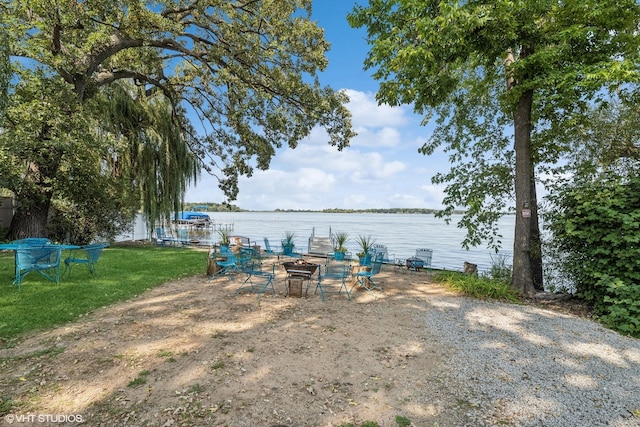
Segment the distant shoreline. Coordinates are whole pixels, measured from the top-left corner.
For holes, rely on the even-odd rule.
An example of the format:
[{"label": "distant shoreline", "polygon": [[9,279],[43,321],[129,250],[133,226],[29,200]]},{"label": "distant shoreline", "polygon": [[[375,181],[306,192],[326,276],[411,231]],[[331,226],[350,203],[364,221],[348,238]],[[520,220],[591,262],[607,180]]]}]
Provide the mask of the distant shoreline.
[{"label": "distant shoreline", "polygon": [[[185,203],[185,209],[190,210],[197,206],[201,210],[206,206],[206,212],[275,212],[298,213],[349,213],[402,214],[436,214],[442,212],[442,210],[426,208],[381,208],[359,209],[352,209],[332,208],[317,210],[293,209],[257,210],[251,210],[243,209],[234,205],[221,204],[217,203],[200,203]],[[455,210],[451,213],[457,215],[466,213],[462,210]],[[502,215],[513,215],[513,212],[506,212]]]}]

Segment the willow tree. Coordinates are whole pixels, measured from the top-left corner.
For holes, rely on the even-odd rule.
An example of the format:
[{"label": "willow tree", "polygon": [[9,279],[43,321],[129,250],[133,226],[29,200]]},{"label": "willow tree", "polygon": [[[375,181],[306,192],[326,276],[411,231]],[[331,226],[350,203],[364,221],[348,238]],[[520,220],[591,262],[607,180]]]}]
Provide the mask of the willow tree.
[{"label": "willow tree", "polygon": [[[357,6],[348,17],[353,27],[366,27],[371,50],[364,64],[380,82],[377,100],[392,105],[413,104],[416,112],[439,117],[433,138],[420,149],[427,156],[443,145],[454,165],[450,173],[434,176],[434,183],[447,183],[445,217],[456,207],[468,208],[462,224],[469,229],[472,236],[468,241],[474,243],[495,229],[492,225],[498,217],[494,213],[507,206],[516,212],[513,267],[513,288],[523,294],[532,294],[541,286],[542,270],[536,191],[536,167],[557,161],[566,149],[574,124],[583,122],[588,104],[600,102],[599,96],[611,90],[627,91],[636,89],[639,77],[638,68],[640,6],[636,0],[566,0],[494,0],[488,1],[370,0],[367,7]],[[504,144],[506,137],[513,141],[512,147]]]},{"label": "willow tree", "polygon": [[[100,111],[92,120],[97,135],[88,132],[83,141],[64,156],[69,162],[60,169],[47,230],[49,237],[82,244],[98,238],[108,239],[129,226],[135,212],[142,205],[148,221],[149,229],[153,229],[155,219],[167,212],[175,212],[180,208],[181,196],[186,190],[188,184],[196,179],[200,172],[201,162],[189,152],[179,127],[174,124],[171,104],[163,96],[145,97],[142,90],[115,83],[85,104],[93,106],[82,116],[86,119],[94,111]],[[89,145],[87,138],[93,138],[94,142]]]},{"label": "willow tree", "polygon": [[[11,235],[43,233],[57,189],[73,177],[63,174],[79,157],[103,164],[110,176],[121,176],[125,170],[134,174],[130,177],[149,215],[173,205],[182,197],[182,183],[194,177],[188,155],[196,156],[217,179],[230,201],[236,199],[239,175],[251,175],[255,168],[267,169],[276,149],[284,144],[293,147],[317,125],[327,129],[329,143],[342,149],[353,135],[344,95],[320,84],[316,74],[327,65],[326,52],[328,48],[321,29],[310,19],[311,0],[255,1],[251,0],[177,1],[147,2],[132,0],[94,2],[27,0],[5,3],[6,11],[0,18],[7,29],[15,74],[7,129],[0,141],[0,155],[9,160],[0,177],[0,187],[11,188],[19,199]],[[115,106],[110,103],[114,85],[128,92],[129,99]],[[171,159],[176,163],[164,164],[157,159]],[[165,102],[170,108],[157,116]],[[159,174],[168,178],[153,180]],[[146,148],[138,152],[133,146]],[[28,96],[17,96],[21,90]]]}]

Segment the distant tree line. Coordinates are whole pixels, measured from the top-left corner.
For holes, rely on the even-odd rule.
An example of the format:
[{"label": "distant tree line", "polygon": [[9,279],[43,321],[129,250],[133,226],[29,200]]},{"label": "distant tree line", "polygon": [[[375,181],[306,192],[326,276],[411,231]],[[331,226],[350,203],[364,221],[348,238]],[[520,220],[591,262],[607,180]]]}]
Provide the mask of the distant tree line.
[{"label": "distant tree line", "polygon": [[[400,214],[434,214],[440,211],[436,209],[420,208],[386,208],[364,209],[353,209],[331,208],[319,210],[285,209],[274,209],[275,212],[310,212],[333,213],[377,213]],[[235,205],[226,203],[217,203],[208,202],[204,203],[184,203],[184,210],[190,210],[212,212],[247,212],[251,210],[241,208]],[[456,211],[452,213],[464,214],[464,211]]]},{"label": "distant tree line", "polygon": [[245,210],[238,207],[232,204],[224,203],[213,203],[210,202],[206,203],[184,203],[184,209],[188,211],[194,211],[217,212],[240,212]]}]

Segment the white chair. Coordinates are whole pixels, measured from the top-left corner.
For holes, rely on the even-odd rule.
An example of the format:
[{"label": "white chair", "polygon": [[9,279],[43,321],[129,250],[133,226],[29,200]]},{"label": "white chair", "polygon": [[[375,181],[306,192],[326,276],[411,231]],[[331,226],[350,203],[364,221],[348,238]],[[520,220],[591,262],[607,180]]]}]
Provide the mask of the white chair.
[{"label": "white chair", "polygon": [[430,270],[431,268],[433,249],[416,249],[416,253],[414,257],[407,259],[407,268],[415,273],[419,270],[424,268]]}]

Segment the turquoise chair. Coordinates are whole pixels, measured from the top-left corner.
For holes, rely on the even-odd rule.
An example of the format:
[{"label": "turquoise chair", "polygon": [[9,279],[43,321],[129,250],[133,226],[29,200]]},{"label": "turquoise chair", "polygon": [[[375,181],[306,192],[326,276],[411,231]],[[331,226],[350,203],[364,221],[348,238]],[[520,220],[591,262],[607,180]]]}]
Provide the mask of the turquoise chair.
[{"label": "turquoise chair", "polygon": [[[319,290],[321,295],[322,300],[324,303],[326,294],[335,294],[340,295],[344,289],[344,291],[349,301],[350,301],[350,292],[346,284],[346,280],[349,276],[352,268],[345,262],[336,261],[334,254],[327,254],[326,262],[324,266],[319,266],[319,269],[317,285],[314,294]],[[330,283],[332,287],[328,287]]]},{"label": "turquoise chair", "polygon": [[254,260],[247,263],[242,264],[241,271],[247,275],[247,276],[239,288],[235,292],[235,296],[242,292],[258,293],[258,297],[266,292],[271,292],[275,295],[275,289],[273,285],[273,280],[275,276],[275,264],[272,265],[271,271],[265,270],[262,263],[258,260]]},{"label": "turquoise chair", "polygon": [[396,262],[395,257],[395,255],[391,256],[388,254],[388,250],[386,245],[380,244],[374,244],[371,246],[371,250],[372,258],[375,258],[375,255],[379,253],[383,253],[383,263],[388,264],[393,264]]},{"label": "turquoise chair", "polygon": [[262,258],[259,252],[255,249],[243,246],[238,249],[236,261],[239,269],[244,270],[248,265],[257,263],[261,263]]},{"label": "turquoise chair", "polygon": [[67,270],[70,277],[73,264],[85,264],[93,276],[97,277],[96,265],[104,249],[110,245],[107,243],[100,243],[98,244],[94,244],[82,246],[80,250],[84,253],[85,257],[69,257],[64,260],[65,268],[63,276],[67,275]]},{"label": "turquoise chair", "polygon": [[190,240],[188,232],[189,231],[185,228],[181,228],[177,230],[177,242],[184,246],[186,246],[190,244]]},{"label": "turquoise chair", "polygon": [[215,255],[215,263],[220,267],[218,271],[211,276],[210,275],[210,279],[218,277],[227,276],[229,280],[234,281],[234,277],[238,270],[238,260],[236,254],[231,251],[227,248],[223,246],[220,253]]},{"label": "turquoise chair", "polygon": [[361,286],[366,290],[373,294],[373,289],[377,290],[382,291],[382,289],[375,281],[373,277],[380,273],[383,262],[384,254],[380,252],[381,253],[377,253],[371,265],[370,270],[364,271],[360,271],[356,273],[356,281],[352,287],[350,291],[351,292],[355,286]]},{"label": "turquoise chair", "polygon": [[267,255],[276,256],[279,258],[280,255],[283,255],[283,252],[274,250],[271,246],[269,239],[265,237],[264,240],[265,245],[265,249],[264,251]]},{"label": "turquoise chair", "polygon": [[55,245],[34,246],[24,245],[15,250],[16,276],[13,283],[18,285],[18,289],[21,289],[21,285],[24,278],[31,272],[35,272],[59,285],[60,281],[60,261],[62,248]]}]

